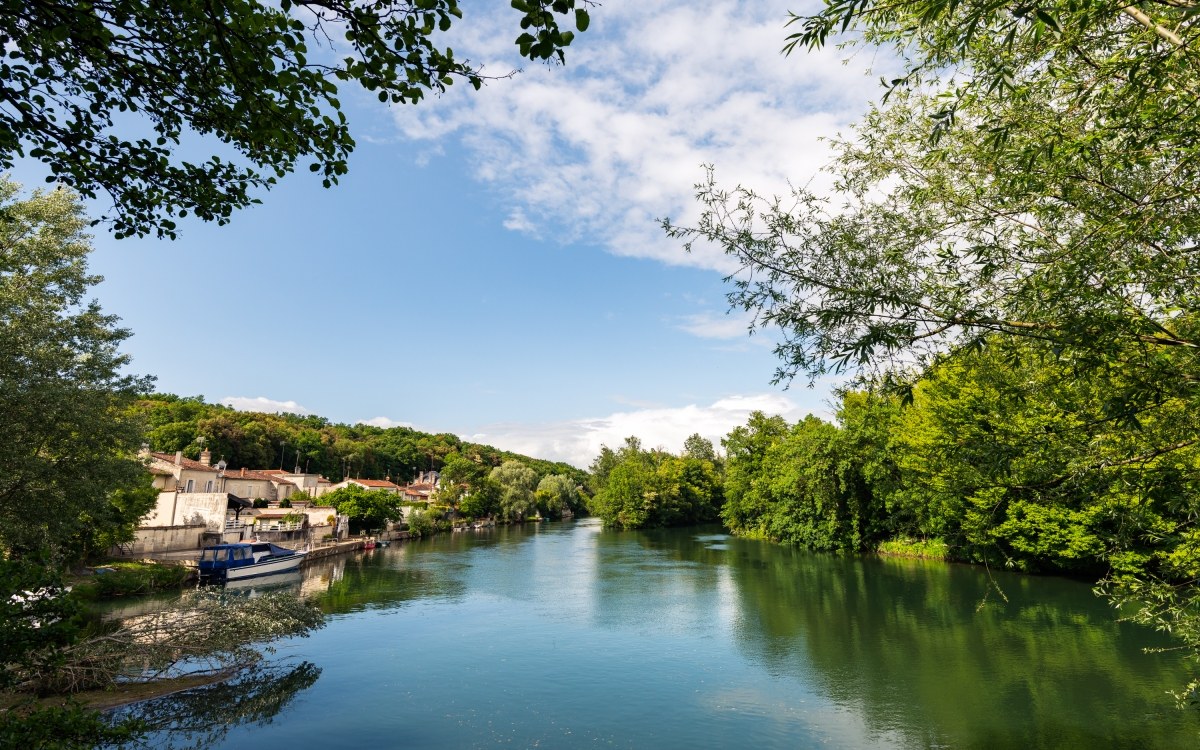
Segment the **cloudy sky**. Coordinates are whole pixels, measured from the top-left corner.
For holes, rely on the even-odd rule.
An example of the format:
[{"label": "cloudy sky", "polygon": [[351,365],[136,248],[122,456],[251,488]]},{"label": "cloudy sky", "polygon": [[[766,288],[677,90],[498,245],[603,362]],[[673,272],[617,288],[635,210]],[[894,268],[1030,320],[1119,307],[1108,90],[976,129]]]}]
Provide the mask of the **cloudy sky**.
[{"label": "cloudy sky", "polygon": [[[819,184],[827,155],[821,139],[845,130],[878,94],[879,60],[838,50],[781,56],[787,10],[805,11],[805,6],[764,0],[609,0],[592,12],[592,27],[570,47],[565,68],[525,64],[521,73],[473,93],[465,86],[418,106],[388,109],[363,93],[342,92],[359,145],[342,186],[326,191],[308,173],[295,175],[224,227],[185,222],[179,241],[115,240],[97,231],[93,269],[107,278],[95,294],[134,334],[127,346],[137,371],[157,375],[159,389],[250,409],[317,413],[335,421],[404,424],[586,466],[602,443],[618,445],[627,434],[676,451],[693,431],[717,440],[756,408],[798,419],[808,412],[829,413],[829,384],[775,386],[771,335],[747,336],[747,319],[726,312],[722,276],[731,269],[720,252],[698,247],[690,254],[662,234],[657,218],[687,221],[696,216],[692,189],[710,163],[723,183],[781,192],[790,183]],[[452,46],[497,75],[522,66],[513,53],[517,14],[504,3],[471,3]],[[15,174],[36,185],[38,174]]]}]

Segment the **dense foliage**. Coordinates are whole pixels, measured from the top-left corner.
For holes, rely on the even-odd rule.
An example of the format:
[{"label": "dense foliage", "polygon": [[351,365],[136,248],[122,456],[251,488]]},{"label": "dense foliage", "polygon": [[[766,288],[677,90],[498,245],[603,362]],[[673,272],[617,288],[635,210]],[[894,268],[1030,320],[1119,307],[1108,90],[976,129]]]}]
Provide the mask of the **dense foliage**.
[{"label": "dense foliage", "polygon": [[677,456],[661,450],[644,450],[637,438],[631,437],[615,452],[605,446],[593,465],[593,484],[596,490],[590,504],[591,511],[608,525],[623,528],[661,527],[693,524],[715,521],[721,502],[720,478],[713,461],[687,454]]},{"label": "dense foliage", "polygon": [[57,558],[79,558],[93,542],[134,522],[149,508],[146,494],[138,492],[145,474],[135,459],[141,425],[127,409],[137,392],[147,389],[150,380],[125,373],[128,358],[117,350],[128,334],[86,294],[101,279],[88,273],[86,257],[91,248],[79,199],[66,190],[37,193],[22,199],[17,185],[0,178],[0,435],[0,556],[36,555]]},{"label": "dense foliage", "polygon": [[[587,478],[585,472],[568,465],[515,454],[489,446],[467,442],[450,433],[431,434],[404,427],[382,428],[364,424],[335,424],[320,416],[242,412],[221,405],[204,403],[203,398],[158,394],[140,398],[135,410],[147,424],[147,439],[153,451],[172,453],[182,450],[185,456],[196,459],[205,447],[214,457],[226,460],[230,468],[278,468],[320,474],[339,482],[344,477],[382,479],[389,477],[398,484],[414,479],[419,472],[458,466],[460,473],[467,477],[475,466],[481,475],[509,460],[517,460],[534,469],[539,475],[564,474],[581,483]],[[452,470],[447,479],[458,482]]]},{"label": "dense foliage", "polygon": [[[1141,409],[1135,421],[1108,410],[1104,396],[1114,372],[1078,372],[1051,347],[1035,342],[996,337],[979,349],[959,350],[931,365],[905,396],[886,391],[845,392],[832,424],[810,416],[795,424],[757,412],[724,439],[721,520],[734,533],[825,551],[913,553],[1029,572],[1065,574],[1093,579],[1133,619],[1168,630],[1193,653],[1200,653],[1200,630],[1191,604],[1200,570],[1200,470],[1200,446],[1194,438],[1194,413],[1187,399],[1164,393],[1154,406]],[[619,451],[604,449],[593,465],[593,511],[612,526],[627,528],[689,521],[669,516],[676,493],[664,488],[658,468],[673,457],[660,451],[644,451],[633,438]]]},{"label": "dense foliage", "polygon": [[[899,402],[868,401],[872,424],[842,423],[887,452],[859,452],[859,476],[846,475],[815,438],[802,448],[822,478],[860,481],[878,534],[941,538],[957,556],[1023,568],[1098,574],[1116,602],[1136,605],[1136,618],[1169,630],[1193,646],[1200,644],[1197,602],[1200,430],[1191,416],[1200,408],[1199,215],[1195,208],[1200,181],[1200,58],[1194,2],[1088,3],[1054,0],[1034,5],[942,0],[829,0],[812,16],[795,16],[787,50],[818,47],[839,36],[848,44],[880,46],[901,69],[881,101],[833,151],[828,192],[797,188],[787,197],[763,196],[744,186],[724,190],[710,171],[697,193],[704,215],[694,227],[666,226],[672,237],[718,244],[741,265],[729,301],[781,332],[779,380],[851,369],[867,384],[889,384],[913,408],[898,412]],[[757,531],[811,543],[855,536],[847,526],[841,538],[815,521],[829,508],[811,474],[803,479],[815,505],[796,528],[778,500],[756,509]],[[748,501],[770,500],[770,488],[753,487]]]},{"label": "dense foliage", "polygon": [[[487,78],[479,66],[457,57],[446,43],[446,32],[464,16],[458,0],[360,0],[292,1],[225,0],[215,3],[98,0],[89,2],[3,0],[0,13],[0,169],[10,168],[21,156],[43,161],[55,179],[90,198],[105,193],[113,203],[115,234],[175,236],[175,217],[194,216],[225,223],[233,210],[257,201],[253,192],[266,189],[303,162],[329,186],[347,172],[347,159],[355,145],[338,97],[341,84],[358,84],[384,102],[413,104],[461,79],[478,90]],[[574,35],[567,24],[583,32],[589,23],[585,0],[517,0],[513,2],[515,42],[524,59],[560,62]],[[180,150],[192,151],[198,136],[222,144],[210,158],[181,158]]]},{"label": "dense foliage", "polygon": [[321,496],[320,503],[331,506],[340,514],[349,517],[351,533],[383,529],[389,521],[398,521],[402,519],[401,496],[383,489],[369,490],[358,485],[352,484]]}]

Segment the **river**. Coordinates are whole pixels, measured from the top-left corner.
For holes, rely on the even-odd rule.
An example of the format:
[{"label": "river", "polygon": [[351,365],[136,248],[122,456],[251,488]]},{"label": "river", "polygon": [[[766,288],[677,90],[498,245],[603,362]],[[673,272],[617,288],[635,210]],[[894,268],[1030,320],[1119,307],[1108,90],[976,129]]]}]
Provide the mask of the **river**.
[{"label": "river", "polygon": [[1168,643],[1155,633],[1114,621],[1113,612],[1081,582],[992,572],[966,566],[898,559],[857,559],[820,555],[695,529],[636,532],[605,531],[591,520],[445,535],[313,564],[288,585],[316,597],[330,617],[323,630],[282,644],[267,675],[160,699],[148,708],[190,731],[153,734],[150,746],[253,747],[578,748],[1176,748],[1200,746],[1198,712],[1180,712],[1168,692],[1188,681],[1180,655],[1143,652]]}]

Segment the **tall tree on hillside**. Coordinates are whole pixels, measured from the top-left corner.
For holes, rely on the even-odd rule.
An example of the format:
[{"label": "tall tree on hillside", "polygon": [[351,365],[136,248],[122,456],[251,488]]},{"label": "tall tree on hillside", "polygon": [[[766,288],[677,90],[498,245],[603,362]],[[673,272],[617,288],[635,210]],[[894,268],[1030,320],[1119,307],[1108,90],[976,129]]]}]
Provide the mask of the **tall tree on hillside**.
[{"label": "tall tree on hillside", "polygon": [[138,393],[148,389],[152,380],[122,372],[129,360],[118,348],[129,335],[86,294],[101,279],[87,272],[86,257],[91,248],[84,230],[87,223],[76,195],[62,189],[19,198],[16,184],[0,179],[0,436],[0,557],[38,553],[71,557],[70,540],[93,532],[109,518],[130,524],[127,514],[108,507],[114,491],[139,487],[145,471],[135,459],[142,428],[129,408]]},{"label": "tall tree on hillside", "polygon": [[[90,198],[105,193],[112,201],[115,234],[175,236],[175,218],[189,215],[225,224],[233,210],[258,201],[253,196],[302,164],[320,175],[328,188],[347,172],[347,159],[355,144],[338,97],[340,84],[357,83],[386,103],[415,103],[460,79],[478,90],[489,76],[476,64],[456,57],[443,36],[464,15],[458,0],[276,0],[222,0],[212,3],[99,0],[88,2],[3,0],[0,13],[0,169],[11,167],[19,157],[44,161],[56,179]],[[561,61],[574,33],[588,28],[587,0],[514,0],[519,54],[532,61]],[[195,134],[211,137],[230,149],[202,161],[182,160],[175,149]],[[143,125],[144,135],[135,138],[121,132],[131,118]]]}]

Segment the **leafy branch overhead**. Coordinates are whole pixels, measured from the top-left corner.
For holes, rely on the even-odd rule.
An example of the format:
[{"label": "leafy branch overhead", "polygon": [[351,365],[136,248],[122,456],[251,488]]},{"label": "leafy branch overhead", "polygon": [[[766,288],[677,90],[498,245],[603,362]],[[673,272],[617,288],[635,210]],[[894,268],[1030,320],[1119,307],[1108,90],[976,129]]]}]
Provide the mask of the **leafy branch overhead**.
[{"label": "leafy branch overhead", "polygon": [[[461,79],[477,90],[489,77],[473,62],[457,57],[442,37],[464,16],[458,0],[281,0],[265,3],[252,0],[142,2],[138,0],[99,0],[93,3],[0,1],[0,169],[10,169],[20,157],[41,160],[50,170],[49,180],[70,186],[87,198],[106,195],[113,205],[109,220],[117,236],[145,235],[176,236],[176,219],[192,214],[206,221],[227,222],[234,210],[258,201],[252,196],[305,163],[329,188],[347,171],[347,159],[355,144],[338,96],[341,83],[357,83],[389,103],[416,103]],[[523,58],[561,63],[575,32],[588,28],[588,0],[512,0],[521,27],[516,43]],[[197,136],[214,138],[224,145],[200,162],[184,158]]]},{"label": "leafy branch overhead", "polygon": [[1195,50],[1196,18],[1191,4],[1046,2],[1033,7],[1013,3],[833,0],[814,16],[792,18],[797,30],[786,49],[817,47],[836,35],[894,51],[903,67],[900,76],[885,82],[886,96],[834,150],[835,190],[822,195],[801,188],[784,197],[764,196],[747,187],[721,188],[711,174],[697,189],[704,217],[696,227],[667,226],[675,237],[717,243],[742,264],[730,302],[783,329],[781,379],[838,369],[917,372],[948,352],[982,346],[994,334],[1038,341],[1084,371],[1121,365],[1120,401],[1154,401],[1162,389],[1190,389],[1200,374],[1196,366],[1200,218],[1195,189],[1200,182],[1200,57]]}]

